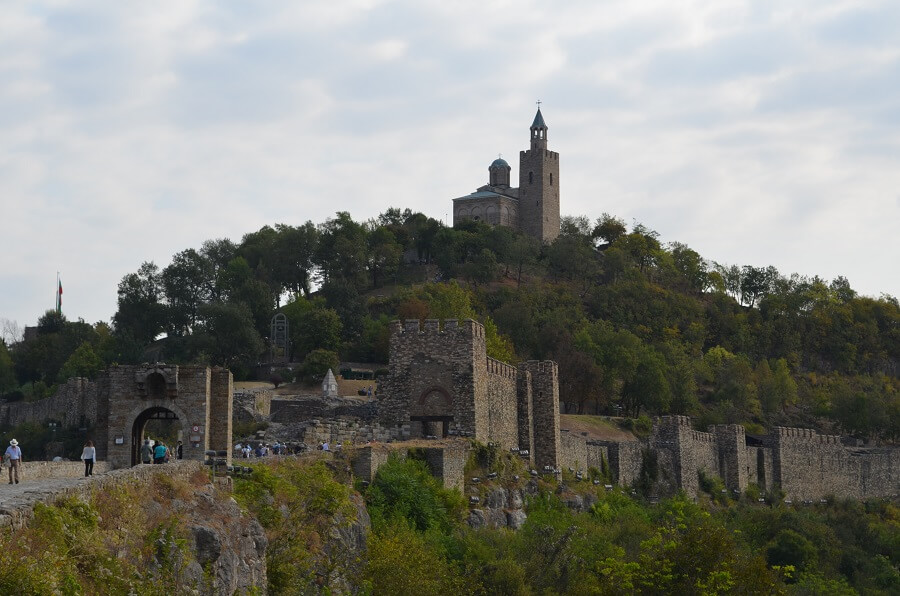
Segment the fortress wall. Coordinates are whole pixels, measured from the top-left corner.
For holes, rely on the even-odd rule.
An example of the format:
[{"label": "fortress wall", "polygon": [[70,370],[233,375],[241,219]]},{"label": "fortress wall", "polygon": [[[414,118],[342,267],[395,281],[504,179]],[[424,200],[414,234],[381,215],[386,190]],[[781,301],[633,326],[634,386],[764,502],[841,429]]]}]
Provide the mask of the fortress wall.
[{"label": "fortress wall", "polygon": [[273,396],[272,390],[261,388],[233,392],[233,412],[235,420],[247,422],[259,417],[268,418],[272,413],[271,407]]},{"label": "fortress wall", "polygon": [[621,485],[632,485],[639,478],[642,464],[642,443],[638,441],[591,441],[597,448],[605,448],[610,470],[614,483]]},{"label": "fortress wall", "polygon": [[533,425],[534,427],[532,396],[532,381],[530,372],[526,370],[519,370],[517,377],[517,405],[519,450],[528,450],[529,454],[529,460],[533,462],[534,452],[534,440]]},{"label": "fortress wall", "polygon": [[[210,371],[209,416],[208,438],[209,442],[208,448],[214,450],[225,450],[227,454],[227,465],[231,465],[232,452],[231,445],[232,438],[233,394],[233,378],[230,370],[222,368],[215,368]],[[184,428],[186,435],[190,432],[190,428]]]},{"label": "fortress wall", "polygon": [[339,443],[363,444],[369,442],[385,442],[409,439],[411,434],[409,423],[398,426],[384,426],[375,422],[368,423],[352,418],[311,419],[299,434],[299,439],[310,447],[314,447],[323,442],[328,442],[333,445]]},{"label": "fortress wall", "polygon": [[453,421],[450,428],[486,441],[489,433],[488,416],[486,347],[483,326],[475,321],[445,320],[442,329],[438,320],[426,320],[422,325],[415,319],[402,322],[394,320],[390,325],[390,342],[389,375],[380,386],[379,414],[383,425],[409,423],[411,405],[415,404],[430,391],[437,388],[448,393],[452,409]]},{"label": "fortress wall", "polygon": [[486,407],[488,435],[488,440],[500,444],[505,448],[519,446],[517,388],[518,373],[517,368],[492,358],[486,358],[488,407]]},{"label": "fortress wall", "polygon": [[564,468],[570,468],[583,471],[587,471],[589,457],[587,441],[584,437],[576,433],[561,429],[560,434],[560,452],[559,465]]},{"label": "fortress wall", "polygon": [[0,424],[15,426],[25,423],[33,423],[42,424],[50,419],[61,422],[64,427],[78,427],[96,424],[97,419],[98,383],[79,377],[69,379],[59,386],[53,395],[44,399],[32,402],[13,402],[0,405]]},{"label": "fortress wall", "polygon": [[756,484],[760,489],[768,491],[773,489],[775,484],[773,466],[773,453],[771,448],[758,446],[747,446],[745,450],[745,454],[747,474],[747,482]]},{"label": "fortress wall", "polygon": [[776,427],[771,437],[773,448],[773,463],[776,470],[775,481],[779,482],[786,495],[794,499],[813,500],[830,495],[859,498],[892,496],[900,493],[900,450],[888,448],[880,449],[848,448],[842,445],[839,435],[820,435],[810,429]]},{"label": "fortress wall", "polygon": [[534,445],[534,463],[539,469],[546,465],[558,467],[561,456],[561,441],[560,437],[558,367],[554,361],[528,361],[520,364],[520,370],[530,372],[532,381],[532,394]]},{"label": "fortress wall", "polygon": [[425,455],[426,461],[432,474],[443,482],[444,488],[454,488],[464,490],[464,470],[468,454],[465,444],[454,443],[446,446],[430,448],[421,448]]},{"label": "fortress wall", "polygon": [[[729,490],[742,492],[747,489],[748,480],[749,464],[747,457],[746,437],[744,427],[740,425],[733,424],[729,425],[716,425],[710,428],[710,432],[714,435],[717,447],[718,460],[717,465],[719,475],[724,481],[726,486]],[[756,459],[752,463],[756,467]]]}]

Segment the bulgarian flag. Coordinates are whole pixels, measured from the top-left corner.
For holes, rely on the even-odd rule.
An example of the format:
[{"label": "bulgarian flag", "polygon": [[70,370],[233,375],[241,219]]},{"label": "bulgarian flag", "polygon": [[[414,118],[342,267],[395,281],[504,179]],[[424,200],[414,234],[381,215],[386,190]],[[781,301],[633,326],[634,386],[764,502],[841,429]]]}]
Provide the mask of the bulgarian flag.
[{"label": "bulgarian flag", "polygon": [[61,309],[63,289],[58,275],[57,285],[56,308],[57,313],[61,315]]}]

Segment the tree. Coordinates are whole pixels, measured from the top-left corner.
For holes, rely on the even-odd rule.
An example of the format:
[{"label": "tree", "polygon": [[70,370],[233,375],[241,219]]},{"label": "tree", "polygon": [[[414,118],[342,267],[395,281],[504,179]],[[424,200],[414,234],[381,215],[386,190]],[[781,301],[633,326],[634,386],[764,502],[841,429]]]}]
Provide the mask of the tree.
[{"label": "tree", "polygon": [[368,232],[368,268],[372,278],[372,287],[378,287],[395,274],[399,268],[404,248],[398,243],[394,234],[387,227],[378,227]]},{"label": "tree", "polygon": [[150,344],[163,329],[165,318],[165,308],[160,300],[162,291],[159,268],[153,262],[144,262],[136,273],[127,274],[120,282],[118,288],[118,309],[113,318],[116,333],[128,335],[143,345]]},{"label": "tree", "polygon": [[202,321],[199,332],[193,340],[198,346],[197,352],[203,351],[208,354],[213,364],[231,367],[240,364],[244,365],[256,362],[264,347],[263,341],[255,328],[251,313],[245,305],[213,303],[200,306],[200,316]]},{"label": "tree", "polygon": [[627,229],[624,221],[609,214],[604,212],[596,221],[593,229],[591,233],[592,238],[596,240],[600,240],[609,245],[613,243],[620,237],[626,233]]},{"label": "tree", "polygon": [[320,268],[320,273],[323,284],[333,281],[339,281],[359,286],[364,285],[367,268],[367,254],[366,231],[364,226],[354,221],[348,212],[337,212],[335,218],[329,219],[320,226],[320,236],[315,260]]},{"label": "tree", "polygon": [[186,336],[197,323],[199,307],[211,299],[210,288],[214,285],[213,276],[213,268],[209,261],[194,249],[187,249],[174,255],[170,264],[161,272],[160,279],[167,306],[166,311],[167,329],[170,334],[176,336]]},{"label": "tree", "polygon": [[305,381],[321,382],[325,377],[330,368],[333,372],[339,369],[340,362],[337,354],[329,350],[317,349],[308,353],[301,365],[299,375]]},{"label": "tree", "polygon": [[97,374],[103,367],[103,363],[100,357],[95,353],[93,348],[90,343],[84,342],[72,353],[63,365],[58,376],[59,382],[64,382],[68,379],[74,377],[95,378]]},{"label": "tree", "polygon": [[307,221],[304,225],[295,227],[283,224],[276,224],[275,229],[277,233],[273,246],[274,272],[277,281],[283,289],[297,295],[302,293],[305,297],[309,295],[315,264],[315,256],[319,241],[319,231],[311,221]]}]

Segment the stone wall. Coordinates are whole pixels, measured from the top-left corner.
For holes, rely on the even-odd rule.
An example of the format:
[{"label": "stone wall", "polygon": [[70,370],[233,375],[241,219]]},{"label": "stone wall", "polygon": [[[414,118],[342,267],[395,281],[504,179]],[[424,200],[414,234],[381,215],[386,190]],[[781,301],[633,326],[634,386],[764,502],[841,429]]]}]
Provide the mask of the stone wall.
[{"label": "stone wall", "polygon": [[246,422],[268,418],[272,412],[272,404],[273,394],[270,389],[261,388],[237,391],[233,392],[233,419],[236,421]]},{"label": "stone wall", "polygon": [[388,461],[392,453],[405,458],[413,448],[424,455],[425,461],[433,475],[442,481],[445,488],[457,488],[462,490],[464,483],[464,469],[468,456],[468,445],[465,441],[453,440],[432,447],[406,443],[371,445],[354,448],[351,452],[351,468],[355,476],[369,482],[373,480],[379,467]]},{"label": "stone wall", "polygon": [[520,364],[520,370],[528,372],[531,376],[532,394],[533,440],[534,445],[533,458],[535,465],[541,468],[548,465],[555,467],[560,463],[561,455],[559,413],[559,400],[558,367],[554,361],[527,361]]},{"label": "stone wall", "polygon": [[501,444],[504,448],[519,447],[517,388],[518,371],[515,367],[492,358],[486,358],[488,407],[486,409],[487,419],[487,440]]},{"label": "stone wall", "polygon": [[820,435],[810,429],[776,427],[770,438],[773,458],[773,480],[780,485],[786,496],[794,499],[811,500],[830,495],[865,498],[900,494],[900,450],[893,448],[872,449],[845,447],[837,435]]},{"label": "stone wall", "polygon": [[59,385],[53,396],[34,402],[13,402],[0,404],[0,424],[4,425],[15,426],[28,422],[41,424],[49,420],[60,421],[64,427],[80,427],[93,425],[97,418],[98,384],[81,377],[68,379],[64,384]]},{"label": "stone wall", "polygon": [[558,465],[580,471],[587,471],[592,468],[602,472],[604,460],[609,466],[609,451],[608,442],[591,440],[586,437],[586,433],[578,434],[562,429],[560,435],[561,457]]},{"label": "stone wall", "polygon": [[[85,467],[83,461],[26,461],[21,464],[20,477],[23,483],[33,480],[51,478],[78,478],[84,476]],[[107,472],[111,469],[107,461],[96,461],[93,470],[97,475]],[[4,480],[3,476],[8,475],[6,471],[0,470],[0,481]]]},{"label": "stone wall", "polygon": [[368,422],[351,418],[327,418],[308,420],[295,430],[296,438],[311,447],[316,446],[320,443],[327,442],[332,445],[339,443],[362,444],[370,442],[379,442],[384,443],[410,439],[410,424],[397,426],[383,426],[375,422]]}]

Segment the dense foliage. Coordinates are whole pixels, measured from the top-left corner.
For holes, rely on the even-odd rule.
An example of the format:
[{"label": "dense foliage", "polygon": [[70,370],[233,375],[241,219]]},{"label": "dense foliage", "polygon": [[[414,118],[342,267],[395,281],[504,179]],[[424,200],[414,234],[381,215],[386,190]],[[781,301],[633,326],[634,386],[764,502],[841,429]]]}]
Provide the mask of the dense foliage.
[{"label": "dense foliage", "polygon": [[138,362],[153,356],[172,362],[226,364],[242,379],[266,356],[271,316],[280,310],[289,321],[293,359],[302,378],[313,381],[337,360],[386,362],[389,321],[395,318],[475,318],[485,323],[489,355],[507,361],[550,358],[560,364],[563,411],[629,415],[676,413],[697,416],[699,425],[738,421],[757,431],[770,424],[817,426],[823,429],[891,443],[900,437],[900,395],[896,376],[900,359],[900,307],[895,297],[859,297],[842,276],[830,282],[814,277],[784,276],[772,267],[722,265],[706,260],[682,243],[663,244],[655,232],[639,224],[630,227],[606,213],[594,223],[583,217],[564,217],[560,238],[546,247],[508,228],[469,222],[452,229],[419,213],[391,209],[373,220],[358,223],[343,211],[321,224],[266,226],[235,243],[221,238],[179,253],[163,268],[149,262],[122,278],[118,291],[118,308],[111,325],[71,322],[50,311],[39,321],[36,337],[0,347],[0,390],[13,399],[40,397],[69,375],[92,376],[106,364]]},{"label": "dense foliage", "polygon": [[[239,483],[238,494],[265,523],[270,532],[270,565],[278,559],[276,569],[296,569],[295,584],[273,578],[270,566],[270,589],[279,593],[303,592],[311,568],[330,570],[319,575],[319,589],[333,590],[338,576],[357,593],[408,595],[485,594],[892,594],[900,590],[900,510],[890,503],[844,501],[792,507],[777,501],[760,505],[752,495],[715,502],[704,496],[697,505],[680,496],[651,505],[621,488],[609,490],[566,477],[564,484],[542,479],[526,504],[528,518],[521,530],[470,528],[460,520],[460,493],[444,489],[427,472],[421,461],[391,459],[363,491],[373,522],[365,549],[340,559],[330,556],[329,528],[346,527],[347,517],[321,515],[339,509],[347,493],[336,487],[339,465],[314,464],[308,475],[300,472],[305,464],[258,466],[253,479]],[[500,471],[493,487],[522,485],[510,473],[514,465],[499,459],[479,471]],[[574,492],[595,494],[595,503],[581,513],[565,506],[560,496]],[[327,507],[298,518],[301,503],[310,503],[313,487],[321,487]],[[290,491],[300,491],[301,501],[283,500]],[[278,512],[289,506],[292,514]]]}]

